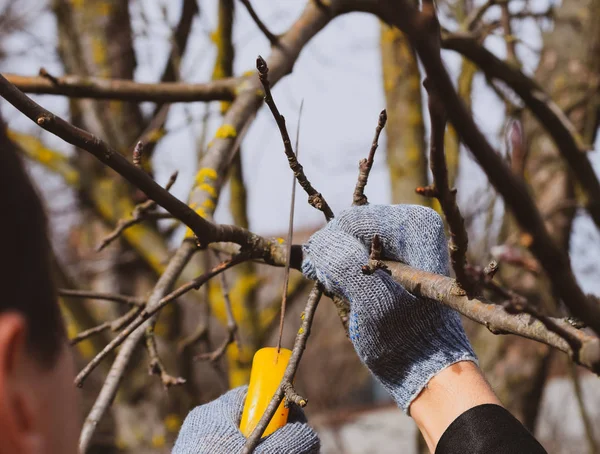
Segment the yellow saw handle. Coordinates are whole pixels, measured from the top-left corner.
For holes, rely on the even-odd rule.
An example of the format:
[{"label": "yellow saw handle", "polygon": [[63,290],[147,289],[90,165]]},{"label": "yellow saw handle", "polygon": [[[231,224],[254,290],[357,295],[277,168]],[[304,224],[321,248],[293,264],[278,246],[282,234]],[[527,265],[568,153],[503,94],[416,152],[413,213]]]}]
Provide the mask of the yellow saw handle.
[{"label": "yellow saw handle", "polygon": [[[255,354],[253,360],[248,390],[240,425],[240,430],[246,438],[251,434],[263,415],[272,398],[279,386],[292,353],[289,349],[281,348],[279,352],[273,347],[259,349]],[[266,437],[287,423],[289,409],[284,407],[284,402],[282,401],[262,436]]]}]

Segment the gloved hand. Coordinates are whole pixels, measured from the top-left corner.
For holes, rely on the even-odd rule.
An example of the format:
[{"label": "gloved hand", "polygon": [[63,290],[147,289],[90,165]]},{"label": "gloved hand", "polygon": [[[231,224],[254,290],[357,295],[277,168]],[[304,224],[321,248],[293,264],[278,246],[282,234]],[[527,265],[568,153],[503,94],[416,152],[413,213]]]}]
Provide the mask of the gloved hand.
[{"label": "gloved hand", "polygon": [[407,291],[381,269],[368,276],[362,273],[361,266],[368,263],[372,238],[376,233],[381,238],[383,258],[402,262],[416,268],[448,276],[449,259],[443,223],[439,215],[431,209],[414,205],[381,206],[367,205],[347,209],[321,230],[315,233],[304,246],[303,272],[309,278],[319,280],[329,292],[347,299],[350,303],[349,336],[360,358],[391,395],[400,407],[407,413],[411,403],[432,378],[445,368],[457,362],[465,360],[478,362],[462,326],[459,314],[435,301],[416,297]]},{"label": "gloved hand", "polygon": [[[247,390],[247,385],[233,389],[212,402],[197,407],[189,413],[183,424],[171,454],[235,454],[240,453],[245,443],[246,439],[239,430],[239,425]],[[258,454],[306,454],[319,453],[320,443],[316,433],[307,423],[301,409],[292,405],[289,415],[288,423],[261,441],[254,452]]]}]

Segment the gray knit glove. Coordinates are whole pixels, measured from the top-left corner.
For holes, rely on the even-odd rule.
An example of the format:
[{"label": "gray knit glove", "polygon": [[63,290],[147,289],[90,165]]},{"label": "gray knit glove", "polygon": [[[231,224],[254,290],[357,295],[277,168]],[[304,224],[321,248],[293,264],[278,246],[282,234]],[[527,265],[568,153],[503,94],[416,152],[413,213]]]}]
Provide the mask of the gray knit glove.
[{"label": "gray knit glove", "polygon": [[445,368],[457,362],[465,360],[478,362],[462,326],[459,314],[435,301],[416,297],[407,291],[381,269],[369,276],[362,273],[361,266],[367,264],[372,238],[376,233],[381,239],[384,258],[402,262],[416,268],[448,276],[448,253],[443,223],[439,215],[431,209],[414,205],[381,206],[368,205],[347,209],[320,231],[316,232],[304,246],[303,272],[309,278],[319,280],[329,292],[345,298],[350,302],[349,336],[360,358],[406,413],[411,403],[432,378]]},{"label": "gray knit glove", "polygon": [[[172,452],[174,454],[236,454],[241,452],[246,440],[239,430],[239,425],[247,390],[247,385],[233,389],[214,401],[197,407],[189,413],[183,424]],[[288,423],[261,441],[254,452],[258,454],[308,454],[319,453],[320,443],[317,435],[307,423],[301,409],[291,406],[289,416]]]}]

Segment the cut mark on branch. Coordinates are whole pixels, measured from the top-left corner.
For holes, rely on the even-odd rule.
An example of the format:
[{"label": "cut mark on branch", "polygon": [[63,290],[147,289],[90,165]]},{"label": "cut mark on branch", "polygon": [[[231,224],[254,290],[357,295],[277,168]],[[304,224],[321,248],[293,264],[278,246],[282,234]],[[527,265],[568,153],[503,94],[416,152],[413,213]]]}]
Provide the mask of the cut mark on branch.
[{"label": "cut mark on branch", "polygon": [[144,148],[144,144],[141,140],[136,143],[136,144],[133,151],[133,164],[137,167],[141,167],[142,156],[143,154]]},{"label": "cut mark on branch", "polygon": [[364,192],[372,166],[373,166],[374,158],[375,153],[378,147],[379,136],[387,121],[387,113],[385,109],[380,112],[377,126],[375,132],[375,134],[368,157],[369,158],[363,159],[359,162],[359,172],[358,179],[353,196],[353,205],[357,205],[359,206],[367,204],[368,200]]}]

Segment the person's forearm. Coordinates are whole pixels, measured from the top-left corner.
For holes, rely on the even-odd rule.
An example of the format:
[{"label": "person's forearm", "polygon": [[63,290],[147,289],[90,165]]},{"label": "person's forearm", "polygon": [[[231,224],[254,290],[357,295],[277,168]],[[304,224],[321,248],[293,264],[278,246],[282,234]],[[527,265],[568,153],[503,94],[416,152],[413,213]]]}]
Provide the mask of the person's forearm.
[{"label": "person's forearm", "polygon": [[431,452],[434,452],[438,442],[445,431],[455,419],[466,411],[476,406],[489,403],[499,405],[501,404],[475,363],[468,361],[463,361],[454,364],[443,370],[430,380],[427,386],[412,403],[410,407],[410,413],[420,430]]}]

